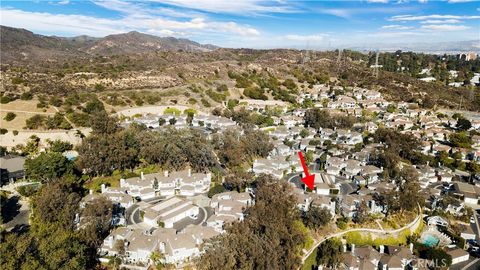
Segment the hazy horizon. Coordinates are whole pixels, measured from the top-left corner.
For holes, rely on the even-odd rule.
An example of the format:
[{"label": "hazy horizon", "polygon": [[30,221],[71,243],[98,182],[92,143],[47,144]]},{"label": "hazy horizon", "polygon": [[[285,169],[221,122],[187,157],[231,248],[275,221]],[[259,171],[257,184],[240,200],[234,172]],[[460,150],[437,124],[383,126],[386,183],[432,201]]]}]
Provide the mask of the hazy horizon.
[{"label": "hazy horizon", "polygon": [[407,44],[436,43],[479,40],[480,36],[479,27],[480,13],[477,2],[461,0],[439,1],[390,1],[384,0],[362,1],[276,1],[248,0],[235,2],[202,0],[198,1],[174,0],[163,0],[135,2],[116,0],[106,1],[4,1],[0,10],[2,25],[23,28],[42,35],[71,36],[85,35],[97,37],[133,31],[159,36],[167,36],[190,39],[200,43],[232,48],[246,47],[259,49],[280,48],[313,49],[326,49],[398,45]]}]

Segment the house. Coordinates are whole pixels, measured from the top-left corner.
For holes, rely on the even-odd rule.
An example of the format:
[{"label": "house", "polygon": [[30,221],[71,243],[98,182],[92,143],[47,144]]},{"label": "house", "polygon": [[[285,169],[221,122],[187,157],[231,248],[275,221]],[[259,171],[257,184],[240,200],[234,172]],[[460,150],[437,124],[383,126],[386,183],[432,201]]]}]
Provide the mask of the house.
[{"label": "house", "polygon": [[140,207],[141,212],[143,212],[143,221],[150,226],[157,227],[172,228],[175,223],[187,217],[196,218],[199,213],[199,207],[193,204],[191,201],[182,199],[178,197],[171,197],[171,198],[161,202],[153,205],[149,204]]},{"label": "house", "polygon": [[126,179],[120,179],[120,187],[125,188],[130,195],[134,197],[138,197],[143,200],[154,198],[158,192],[160,196],[172,196],[178,193],[179,195],[186,196],[194,196],[194,195],[207,192],[210,187],[211,179],[211,173],[192,173],[191,168],[180,171],[176,171],[169,173],[169,171],[164,171],[163,174],[159,173],[156,173],[144,175],[142,171],[140,177],[134,177]]},{"label": "house", "polygon": [[448,251],[447,252],[452,258],[452,265],[458,264],[469,260],[469,253],[466,251],[462,249],[458,248],[455,248]]},{"label": "house", "polygon": [[131,235],[133,231],[134,230],[126,227],[118,227],[114,229],[113,229],[111,233],[103,240],[103,244],[100,248],[100,254],[102,255],[113,256],[117,255],[122,248],[127,246],[127,244],[123,242],[128,239]]},{"label": "house", "polygon": [[343,172],[344,176],[350,179],[354,176],[358,174],[362,171],[362,163],[359,161],[353,159],[349,159],[344,162],[345,166]]},{"label": "house", "polygon": [[340,204],[340,208],[343,216],[350,218],[354,218],[357,209],[360,204],[361,200],[358,195],[346,195],[341,198]]},{"label": "house", "polygon": [[120,179],[120,187],[126,190],[127,193],[132,196],[140,198],[141,200],[150,199],[155,197],[155,190],[153,187],[153,182],[150,181],[145,178],[142,172],[140,177],[134,177],[126,179]]},{"label": "house", "polygon": [[382,257],[380,258],[379,265],[378,269],[383,270],[402,270],[406,268],[409,264],[417,258],[413,254],[413,244],[410,244],[410,249],[405,247],[391,246],[385,246],[385,253],[382,253]]},{"label": "house", "polygon": [[335,215],[336,202],[329,197],[327,196],[314,196],[312,200],[310,206],[311,207],[317,207],[329,210],[333,218]]},{"label": "house", "polygon": [[460,228],[462,228],[460,236],[464,239],[467,240],[471,239],[474,240],[476,239],[476,235],[471,226],[469,225],[465,225]]},{"label": "house", "polygon": [[174,263],[181,262],[194,257],[200,253],[199,249],[196,244],[195,239],[191,235],[187,234],[178,234],[173,237],[168,238],[165,244],[165,263]]},{"label": "house", "polygon": [[[106,197],[111,201],[119,205],[123,208],[128,208],[134,204],[134,197],[128,194],[126,189],[124,188],[120,188],[106,187],[104,183],[101,186],[101,194]],[[90,194],[92,195],[88,195],[86,196],[91,196],[95,194]],[[86,198],[87,201],[90,198]]]},{"label": "house", "polygon": [[341,95],[337,97],[335,101],[329,103],[328,106],[329,108],[336,109],[351,109],[356,107],[356,100],[350,97],[343,95]]},{"label": "house", "polygon": [[376,133],[374,132],[378,129],[378,125],[376,123],[372,122],[369,122],[365,123],[364,129],[370,133]]},{"label": "house", "polygon": [[243,220],[244,216],[243,212],[245,209],[253,204],[253,200],[250,194],[246,192],[239,193],[234,191],[230,191],[232,192],[227,192],[216,194],[211,198],[210,207],[214,210],[214,214],[207,221],[207,226],[213,228],[219,232],[224,232],[224,226],[228,223],[239,220]]},{"label": "house", "polygon": [[465,204],[477,205],[479,201],[480,195],[479,197],[480,191],[480,187],[475,186],[467,183],[461,182],[454,182],[454,186],[455,192],[456,193],[462,197]]},{"label": "house", "polygon": [[325,183],[315,183],[315,187],[314,188],[316,193],[320,195],[329,195],[330,193],[331,188],[329,184]]},{"label": "house", "polygon": [[0,186],[5,184],[11,181],[15,181],[15,180],[24,178],[25,174],[24,168],[25,158],[20,156],[7,155],[7,156],[0,157]]},{"label": "house", "polygon": [[147,234],[142,231],[138,230],[133,230],[127,241],[127,248],[125,249],[125,253],[127,257],[127,261],[133,263],[141,262],[142,263],[147,263],[150,259],[152,253],[159,249],[159,240],[154,236],[150,234]]},{"label": "house", "polygon": [[146,264],[150,262],[152,253],[158,251],[163,254],[162,262],[170,264],[178,264],[195,257],[199,256],[203,250],[202,245],[206,240],[220,234],[211,228],[198,225],[190,225],[177,233],[175,229],[163,228],[158,228],[152,231],[144,231],[140,229],[134,229],[123,227],[115,228],[105,240],[99,250],[100,256],[105,257],[117,256],[122,249],[124,251],[123,258],[123,263],[129,265],[135,265],[139,263]]},{"label": "house", "polygon": [[282,178],[284,172],[289,172],[291,169],[291,163],[285,159],[287,158],[283,156],[277,156],[273,158],[267,158],[257,159],[253,161],[252,171],[257,174],[265,173],[270,174],[278,178]]}]

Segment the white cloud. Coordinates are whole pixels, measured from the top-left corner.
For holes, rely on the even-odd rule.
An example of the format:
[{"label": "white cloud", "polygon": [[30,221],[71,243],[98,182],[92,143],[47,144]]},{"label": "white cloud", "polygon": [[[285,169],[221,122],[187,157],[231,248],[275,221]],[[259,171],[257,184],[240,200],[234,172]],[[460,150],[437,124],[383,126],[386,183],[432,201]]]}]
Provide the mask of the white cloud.
[{"label": "white cloud", "polygon": [[469,29],[470,27],[464,25],[460,25],[442,24],[436,24],[434,25],[424,25],[420,28],[424,29],[438,31],[460,31]]},{"label": "white cloud", "polygon": [[367,0],[368,3],[384,3],[384,4],[388,3],[388,0]]},{"label": "white cloud", "polygon": [[61,0],[63,1],[59,1],[58,4],[61,5],[66,5],[70,3],[70,1],[68,0]]},{"label": "white cloud", "polygon": [[472,2],[475,0],[448,0],[448,3],[461,3]]},{"label": "white cloud", "polygon": [[174,20],[145,14],[135,15],[128,15],[124,17],[116,19],[110,18],[101,18],[83,15],[63,14],[55,14],[43,12],[31,12],[14,9],[0,9],[0,21],[2,25],[24,28],[37,32],[55,34],[68,33],[68,35],[80,35],[103,36],[111,34],[127,32],[134,30],[144,32],[156,33],[158,35],[167,35],[179,33],[186,36],[210,34],[231,34],[245,36],[256,36],[261,35],[259,31],[249,26],[238,24],[234,22],[212,21],[202,17],[193,18],[188,20]]},{"label": "white cloud", "polygon": [[384,25],[386,26],[382,26],[381,29],[396,30],[406,30],[413,29],[413,27],[401,25]]},{"label": "white cloud", "polygon": [[251,14],[274,13],[280,13],[293,12],[296,10],[291,6],[285,3],[287,1],[249,0],[234,0],[236,1],[228,0],[152,0],[155,2],[161,3],[173,6],[209,12],[216,13],[228,13],[246,15]]},{"label": "white cloud", "polygon": [[427,0],[420,0],[417,2],[422,3],[426,3],[429,1]]},{"label": "white cloud", "polygon": [[145,5],[145,3],[139,2],[130,2],[118,0],[94,0],[93,3],[103,8],[108,9],[126,14],[138,16],[157,15],[180,18],[191,18],[201,16],[201,14],[197,12],[185,11],[179,11],[172,8],[158,7],[153,8],[150,6]]},{"label": "white cloud", "polygon": [[450,15],[442,15],[435,14],[431,15],[424,15],[420,16],[408,15],[400,15],[394,16],[388,19],[390,21],[420,21],[432,19],[448,19],[465,20],[476,19],[480,19],[480,16],[470,16]]},{"label": "white cloud", "polygon": [[462,21],[455,19],[449,19],[445,20],[427,20],[419,22],[422,24],[451,24],[458,23],[462,22]]},{"label": "white cloud", "polygon": [[329,35],[324,34],[306,35],[301,35],[291,34],[285,36],[285,39],[292,41],[299,41],[306,42],[310,41],[314,42],[325,41],[329,38]]},{"label": "white cloud", "polygon": [[424,34],[417,31],[389,31],[387,32],[380,32],[368,34],[366,35],[368,36],[376,38],[387,38],[393,40],[398,39],[402,39],[408,37],[414,37],[423,36]]},{"label": "white cloud", "polygon": [[352,10],[344,9],[324,9],[317,11],[320,13],[332,15],[343,18],[350,18],[352,14]]}]

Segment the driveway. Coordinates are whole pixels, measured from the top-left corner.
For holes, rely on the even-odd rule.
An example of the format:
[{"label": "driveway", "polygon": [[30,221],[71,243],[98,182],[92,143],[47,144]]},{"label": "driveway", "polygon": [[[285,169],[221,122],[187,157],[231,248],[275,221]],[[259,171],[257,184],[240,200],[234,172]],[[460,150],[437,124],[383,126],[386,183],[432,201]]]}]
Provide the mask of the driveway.
[{"label": "driveway", "polygon": [[30,209],[29,204],[27,200],[23,200],[18,196],[11,196],[5,206],[2,210],[2,215],[4,218],[3,222],[5,222],[3,225],[6,230],[10,231],[16,227],[29,224]]}]

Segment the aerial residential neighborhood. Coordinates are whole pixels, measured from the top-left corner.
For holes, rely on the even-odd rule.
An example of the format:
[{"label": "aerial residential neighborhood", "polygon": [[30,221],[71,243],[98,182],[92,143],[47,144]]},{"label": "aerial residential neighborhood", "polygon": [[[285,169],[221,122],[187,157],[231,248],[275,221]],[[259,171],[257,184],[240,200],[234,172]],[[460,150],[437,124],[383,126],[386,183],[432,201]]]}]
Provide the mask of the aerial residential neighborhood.
[{"label": "aerial residential neighborhood", "polygon": [[472,1],[294,1],[55,1],[3,1],[0,13],[0,269],[137,270],[169,269],[212,270],[480,270],[480,57],[478,2]]}]

